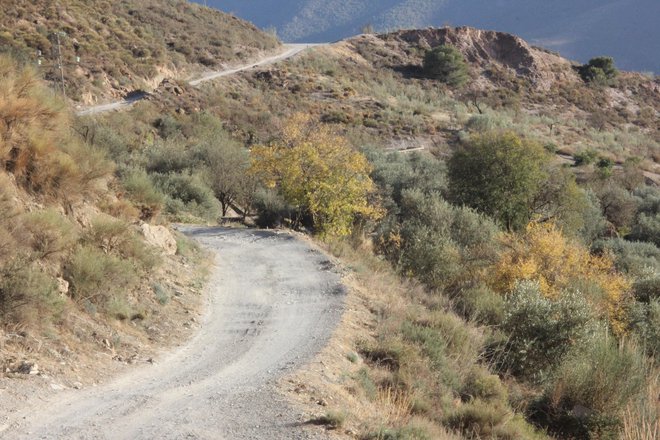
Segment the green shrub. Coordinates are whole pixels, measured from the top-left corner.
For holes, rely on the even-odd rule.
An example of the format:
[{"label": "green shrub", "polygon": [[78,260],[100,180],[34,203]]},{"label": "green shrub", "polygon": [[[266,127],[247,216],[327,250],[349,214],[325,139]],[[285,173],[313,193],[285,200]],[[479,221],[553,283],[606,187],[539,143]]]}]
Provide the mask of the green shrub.
[{"label": "green shrub", "polygon": [[626,345],[619,345],[610,337],[599,335],[583,346],[574,348],[549,381],[544,397],[541,401],[536,417],[552,431],[562,438],[618,438],[623,412],[629,402],[639,397],[645,385],[646,369],[644,356],[636,348]]},{"label": "green shrub", "polygon": [[64,216],[52,209],[37,211],[26,214],[22,217],[20,221],[22,229],[28,233],[28,244],[37,258],[47,258],[61,255],[72,248],[75,244],[77,239],[77,234],[73,225]]},{"label": "green shrub", "polygon": [[636,241],[640,241],[652,243],[659,247],[660,247],[660,213],[649,214],[641,212],[633,224],[630,234],[626,236],[626,239]]},{"label": "green shrub", "polygon": [[618,75],[618,71],[615,67],[613,57],[597,57],[593,58],[586,64],[581,66],[578,71],[580,75],[585,82],[600,84],[608,84]]},{"label": "green shrub", "polygon": [[346,420],[346,413],[342,412],[333,411],[329,411],[324,415],[310,420],[309,423],[317,425],[321,425],[325,426],[329,429],[337,429],[342,427]]},{"label": "green shrub", "polygon": [[129,198],[140,211],[140,216],[142,220],[149,220],[155,217],[161,211],[165,198],[164,194],[156,188],[153,182],[144,171],[132,170],[122,177],[122,183],[126,191]]},{"label": "green shrub", "polygon": [[497,375],[490,374],[486,368],[475,366],[468,374],[461,388],[461,395],[464,401],[469,401],[475,399],[481,399],[485,401],[494,401],[507,402],[508,397],[506,388]]},{"label": "green shrub", "polygon": [[446,45],[442,45],[429,50],[425,55],[423,65],[424,72],[429,77],[440,81],[452,87],[459,87],[466,83],[469,78],[468,71],[468,66],[462,53],[452,46]]},{"label": "green shrub", "polygon": [[492,217],[509,229],[520,229],[528,223],[534,211],[532,200],[538,195],[548,177],[546,168],[550,158],[539,144],[522,139],[513,133],[492,133],[475,136],[471,136],[469,141],[454,153],[448,162],[449,180],[449,191],[452,201],[460,205],[464,204]]},{"label": "green shrub", "polygon": [[459,407],[446,417],[445,423],[451,428],[459,431],[468,439],[500,439],[504,440],[515,439],[545,439],[544,435],[538,432],[519,415],[515,415],[501,402],[487,402],[480,399],[476,399]]},{"label": "green shrub", "polygon": [[170,293],[166,286],[158,283],[152,284],[152,289],[158,302],[162,305],[166,305],[170,299]]},{"label": "green shrub", "polygon": [[576,167],[589,165],[595,162],[598,157],[598,151],[592,149],[588,149],[575,153],[573,157],[575,162],[574,166]]},{"label": "green shrub", "polygon": [[619,230],[626,232],[634,220],[637,212],[637,199],[627,190],[615,184],[609,184],[598,190],[598,193],[604,216]]},{"label": "green shrub", "polygon": [[155,121],[154,126],[158,130],[160,137],[164,139],[172,138],[181,133],[181,123],[171,115],[164,115]]},{"label": "green shrub", "polygon": [[649,268],[645,271],[640,271],[640,272],[635,279],[633,285],[633,292],[636,300],[647,304],[653,300],[657,299],[660,300],[660,272],[652,268]]},{"label": "green shrub", "polygon": [[107,315],[116,319],[121,320],[126,320],[131,318],[133,314],[133,310],[124,297],[116,295],[113,295],[109,297],[105,306],[105,311]]},{"label": "green shrub", "polygon": [[465,126],[466,129],[472,132],[482,133],[494,130],[510,128],[511,122],[507,120],[500,114],[494,112],[490,112],[485,114],[480,114],[470,117]]},{"label": "green shrub", "polygon": [[54,279],[41,271],[26,258],[17,257],[0,265],[0,322],[17,324],[46,323],[53,317],[58,315],[62,309],[62,302],[57,293],[57,286]]},{"label": "green shrub", "polygon": [[642,346],[649,355],[657,360],[660,355],[660,298],[655,298],[646,303],[642,303],[634,302],[628,309],[628,315],[631,328],[634,332]]},{"label": "green shrub", "polygon": [[597,253],[610,252],[614,257],[614,261],[617,269],[630,275],[635,276],[643,276],[647,274],[649,270],[660,273],[660,248],[651,243],[639,242],[632,242],[619,238],[603,240],[596,241],[592,246],[593,251]]},{"label": "green shrub", "polygon": [[156,187],[163,193],[176,203],[172,203],[168,200],[166,204],[169,213],[174,215],[179,214],[179,210],[183,209],[196,216],[209,220],[214,220],[218,218],[220,214],[219,204],[214,195],[212,190],[203,182],[199,176],[183,174],[152,174],[151,177]]},{"label": "green shrub", "polygon": [[498,325],[503,321],[505,313],[505,303],[502,295],[496,293],[486,286],[480,285],[479,286],[466,288],[459,293],[456,298],[456,309],[462,313],[468,320],[473,320],[479,323],[487,325]]},{"label": "green shrub", "polygon": [[109,300],[116,296],[119,297],[137,281],[137,275],[133,266],[130,262],[113,255],[109,255],[97,248],[86,245],[78,248],[72,258],[65,266],[65,277],[71,284],[70,294],[75,301],[79,303],[89,302],[103,308],[107,306]]},{"label": "green shrub", "polygon": [[378,388],[370,376],[368,368],[361,368],[357,373],[355,377],[356,382],[360,385],[364,392],[367,398],[372,401],[377,398],[378,392]]},{"label": "green shrub", "polygon": [[106,253],[119,253],[128,240],[130,240],[132,233],[129,224],[123,221],[108,217],[100,216],[92,220],[91,226],[86,231],[83,239],[88,245],[98,247]]},{"label": "green shrub", "polygon": [[517,284],[514,290],[506,299],[504,319],[500,329],[510,336],[501,359],[502,365],[517,376],[533,380],[541,380],[558,364],[573,346],[580,344],[593,330],[594,318],[589,304],[580,292],[574,291],[565,292],[561,297],[555,300],[544,297],[537,282],[523,281]]},{"label": "green shrub", "polygon": [[138,267],[144,270],[151,270],[157,266],[160,262],[160,257],[150,246],[146,246],[129,224],[121,220],[117,220],[113,218],[100,216],[94,219],[90,227],[86,232],[83,239],[88,246],[100,248],[105,254],[111,254],[124,259],[129,259]]},{"label": "green shrub", "polygon": [[254,206],[257,214],[256,223],[259,228],[275,228],[281,226],[286,218],[290,217],[292,210],[291,206],[275,191],[265,189],[257,190],[255,197]]}]

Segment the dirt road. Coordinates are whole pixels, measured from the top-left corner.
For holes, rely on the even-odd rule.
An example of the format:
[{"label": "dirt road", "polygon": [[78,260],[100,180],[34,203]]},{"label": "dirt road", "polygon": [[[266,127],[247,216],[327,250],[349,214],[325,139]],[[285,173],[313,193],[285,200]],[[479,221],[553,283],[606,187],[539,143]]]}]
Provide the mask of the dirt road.
[{"label": "dirt road", "polygon": [[[251,63],[216,71],[206,72],[201,77],[188,82],[192,86],[197,86],[202,83],[210,81],[218,78],[232,75],[244,71],[273,64],[288,59],[309,48],[323,45],[321,44],[288,44],[283,46],[283,52],[263,58]],[[146,93],[141,93],[119,101],[98,105],[77,110],[76,113],[79,116],[93,115],[128,108],[148,96]]]},{"label": "dirt road", "polygon": [[218,263],[211,279],[207,311],[196,337],[184,347],[157,360],[156,364],[131,371],[126,375],[99,387],[77,391],[64,391],[45,401],[34,399],[26,409],[14,415],[0,437],[6,439],[307,439],[325,438],[321,430],[308,427],[276,391],[275,382],[310,359],[323,347],[341,316],[344,299],[344,291],[332,264],[324,255],[288,234],[264,231],[190,227],[181,229],[215,252]]}]

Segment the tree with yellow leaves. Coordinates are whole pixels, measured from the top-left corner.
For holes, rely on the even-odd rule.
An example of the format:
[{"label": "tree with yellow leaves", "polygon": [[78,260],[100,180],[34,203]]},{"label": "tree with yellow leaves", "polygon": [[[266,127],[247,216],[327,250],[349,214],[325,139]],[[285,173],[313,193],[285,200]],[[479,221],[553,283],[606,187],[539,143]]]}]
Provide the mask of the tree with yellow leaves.
[{"label": "tree with yellow leaves", "polygon": [[351,231],[356,216],[374,217],[378,210],[370,206],[368,196],[374,190],[374,185],[369,176],[371,169],[367,159],[360,153],[352,149],[346,139],[332,132],[328,127],[313,122],[309,116],[302,114],[296,114],[285,124],[280,138],[268,145],[260,145],[252,148],[252,159],[251,172],[259,178],[268,188],[276,188],[285,200],[295,208],[299,218],[308,214],[320,235],[348,235]]},{"label": "tree with yellow leaves", "polygon": [[521,236],[510,236],[506,239],[509,250],[503,254],[494,269],[494,276],[490,286],[500,293],[510,293],[518,282],[527,280],[537,282],[543,296],[552,299],[558,299],[564,290],[578,287],[586,290],[593,289],[588,298],[600,315],[606,317],[615,333],[622,334],[626,328],[625,303],[631,285],[629,280],[615,270],[613,260],[607,255],[592,255],[587,248],[576,242],[567,240],[558,227],[552,222],[541,223],[531,222]]}]

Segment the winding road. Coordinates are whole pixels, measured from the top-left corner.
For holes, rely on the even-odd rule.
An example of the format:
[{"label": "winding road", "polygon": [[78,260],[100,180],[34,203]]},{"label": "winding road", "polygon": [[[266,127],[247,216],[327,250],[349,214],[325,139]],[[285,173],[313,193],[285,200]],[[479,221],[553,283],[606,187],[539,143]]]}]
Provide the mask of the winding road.
[{"label": "winding road", "polygon": [[[293,57],[303,51],[309,48],[324,45],[322,44],[287,44],[283,46],[284,51],[280,53],[266,57],[251,63],[225,69],[218,71],[209,72],[196,79],[188,82],[192,86],[197,86],[203,83],[219,78],[256,68],[267,66]],[[147,97],[148,93],[139,93],[119,101],[98,105],[77,110],[76,115],[83,116],[98,114],[116,110],[121,110],[130,107],[137,102]]]},{"label": "winding road", "polygon": [[286,373],[294,371],[312,358],[327,342],[342,314],[345,294],[339,276],[326,256],[288,233],[256,230],[181,226],[181,230],[215,253],[217,263],[211,279],[207,310],[198,333],[186,346],[158,360],[156,364],[142,367],[99,387],[82,390],[63,391],[43,401],[36,398],[10,419],[6,430],[0,434],[3,439],[64,439],[77,440],[117,439],[136,440],[159,439],[325,439],[322,431],[308,427],[277,391],[275,384]]}]

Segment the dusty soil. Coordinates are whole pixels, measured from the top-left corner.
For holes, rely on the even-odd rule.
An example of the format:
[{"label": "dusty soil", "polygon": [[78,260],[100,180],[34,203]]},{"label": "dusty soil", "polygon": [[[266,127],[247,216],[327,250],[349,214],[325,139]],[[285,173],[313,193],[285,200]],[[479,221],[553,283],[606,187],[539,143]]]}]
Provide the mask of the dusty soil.
[{"label": "dusty soil", "polygon": [[216,253],[217,264],[211,276],[207,306],[198,333],[189,343],[172,353],[156,358],[154,364],[140,367],[106,384],[81,390],[67,390],[42,398],[35,396],[26,400],[21,409],[10,415],[0,435],[8,439],[170,439],[181,438],[204,439],[306,439],[327,438],[324,431],[306,424],[306,416],[288,405],[287,400],[278,390],[277,382],[310,360],[326,343],[342,315],[345,293],[334,265],[323,253],[287,233],[200,227],[183,230]]}]

